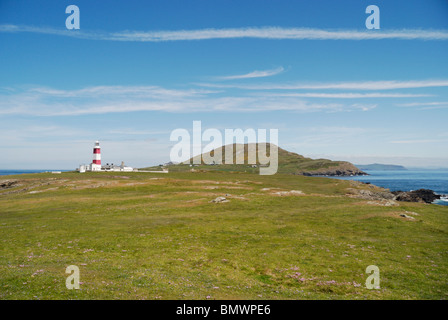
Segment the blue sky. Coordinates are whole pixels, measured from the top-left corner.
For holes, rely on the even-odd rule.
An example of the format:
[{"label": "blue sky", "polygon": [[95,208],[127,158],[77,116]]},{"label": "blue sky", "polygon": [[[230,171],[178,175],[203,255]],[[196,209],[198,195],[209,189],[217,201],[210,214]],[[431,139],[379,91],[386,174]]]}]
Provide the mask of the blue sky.
[{"label": "blue sky", "polygon": [[[177,128],[192,129],[193,120],[201,120],[203,128],[279,129],[279,146],[309,156],[364,163],[380,162],[425,167],[448,167],[448,62],[448,0],[390,1],[371,0],[335,1],[120,1],[40,1],[0,0],[0,124],[3,138],[0,142],[0,169],[70,169],[91,161],[93,141],[101,140],[103,162],[125,163],[138,167],[167,162],[173,142],[169,140],[171,131]],[[380,8],[381,30],[366,30],[366,7],[373,4]],[[73,3],[80,8],[80,30],[67,30],[65,8]]]}]

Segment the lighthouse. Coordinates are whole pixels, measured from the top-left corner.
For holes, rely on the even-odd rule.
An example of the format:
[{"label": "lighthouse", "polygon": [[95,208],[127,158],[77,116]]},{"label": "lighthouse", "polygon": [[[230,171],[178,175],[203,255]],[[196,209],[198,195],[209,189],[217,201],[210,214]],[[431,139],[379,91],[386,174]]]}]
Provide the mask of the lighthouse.
[{"label": "lighthouse", "polygon": [[120,171],[125,172],[130,172],[137,171],[139,170],[125,165],[123,161],[120,166],[115,165],[112,163],[110,164],[108,163],[104,166],[101,165],[101,150],[100,146],[99,141],[96,141],[94,145],[93,152],[93,162],[89,165],[84,164],[79,166],[76,170],[81,173],[88,172],[108,172],[112,171],[116,172]]},{"label": "lighthouse", "polygon": [[100,171],[101,169],[101,151],[99,143],[99,141],[96,141],[94,146],[93,153],[93,161],[91,165],[91,171]]}]

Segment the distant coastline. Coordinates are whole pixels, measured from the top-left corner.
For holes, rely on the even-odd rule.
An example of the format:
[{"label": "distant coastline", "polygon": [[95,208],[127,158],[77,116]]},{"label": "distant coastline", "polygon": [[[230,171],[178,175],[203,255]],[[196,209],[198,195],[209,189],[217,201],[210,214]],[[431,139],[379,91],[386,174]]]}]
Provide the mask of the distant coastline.
[{"label": "distant coastline", "polygon": [[381,164],[375,163],[373,164],[369,164],[363,165],[359,164],[355,164],[355,166],[361,170],[366,170],[385,171],[404,171],[409,170],[405,167],[400,165],[384,164]]}]

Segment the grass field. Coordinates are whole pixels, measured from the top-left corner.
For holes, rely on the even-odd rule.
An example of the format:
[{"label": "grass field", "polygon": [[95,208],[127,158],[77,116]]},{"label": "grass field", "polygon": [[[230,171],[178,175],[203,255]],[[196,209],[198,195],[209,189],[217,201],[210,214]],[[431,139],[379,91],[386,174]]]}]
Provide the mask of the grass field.
[{"label": "grass field", "polygon": [[[367,185],[333,179],[287,175],[262,176],[255,174],[216,172],[177,172],[165,174],[135,173],[89,173],[35,174],[1,177],[20,180],[10,188],[0,190],[0,299],[448,299],[448,207],[426,204],[401,202],[394,206],[384,206],[380,203],[346,196],[348,188],[373,188]],[[80,269],[81,290],[67,290],[65,268],[76,264]],[[365,287],[366,269],[371,264],[380,268],[380,290],[369,290]],[[225,196],[230,202],[220,203],[209,202],[219,196]],[[407,211],[413,213],[414,220],[399,216]]]}]

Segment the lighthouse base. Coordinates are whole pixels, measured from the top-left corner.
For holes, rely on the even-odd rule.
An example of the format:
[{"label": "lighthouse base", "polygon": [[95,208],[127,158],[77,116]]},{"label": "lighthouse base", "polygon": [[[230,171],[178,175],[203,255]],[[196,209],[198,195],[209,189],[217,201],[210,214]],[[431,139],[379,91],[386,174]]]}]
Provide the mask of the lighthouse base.
[{"label": "lighthouse base", "polygon": [[91,167],[91,171],[101,171],[101,165],[99,164],[93,164],[92,162]]}]

